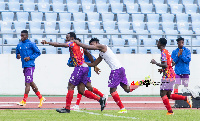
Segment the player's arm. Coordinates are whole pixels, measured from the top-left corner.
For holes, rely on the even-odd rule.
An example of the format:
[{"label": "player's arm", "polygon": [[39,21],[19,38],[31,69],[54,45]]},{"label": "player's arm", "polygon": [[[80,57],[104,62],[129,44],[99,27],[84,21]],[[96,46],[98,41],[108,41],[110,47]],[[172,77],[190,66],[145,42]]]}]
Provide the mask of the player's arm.
[{"label": "player's arm", "polygon": [[101,50],[105,48],[107,46],[99,44],[96,46],[91,45],[87,45],[82,43],[77,40],[74,40],[75,43],[80,46],[84,48],[84,49],[93,50]]},{"label": "player's arm", "polygon": [[179,56],[181,59],[181,61],[182,59],[184,63],[189,63],[191,60],[191,54],[190,50],[186,50],[188,49],[184,50],[186,51],[186,54],[181,53],[183,54]]},{"label": "player's arm", "polygon": [[88,66],[93,67],[97,66],[102,60],[103,59],[99,56],[95,61],[91,63],[87,63],[86,61],[86,63]]},{"label": "player's arm", "polygon": [[19,59],[21,58],[19,48],[17,45],[16,50],[16,58]]},{"label": "player's arm", "polygon": [[44,44],[48,44],[55,47],[69,47],[68,44],[64,43],[52,42],[47,42],[44,40],[43,39],[41,43]]},{"label": "player's arm", "polygon": [[161,63],[157,63],[153,58],[150,63],[155,64],[160,67],[167,68],[168,66],[167,65],[167,61],[162,61]]},{"label": "player's arm", "polygon": [[84,48],[84,55],[86,55],[89,59],[91,62],[91,63],[94,62],[93,56],[86,50]]},{"label": "player's arm", "polygon": [[35,59],[39,56],[41,55],[40,51],[34,42],[32,45],[32,48],[34,52],[30,57],[31,60]]}]

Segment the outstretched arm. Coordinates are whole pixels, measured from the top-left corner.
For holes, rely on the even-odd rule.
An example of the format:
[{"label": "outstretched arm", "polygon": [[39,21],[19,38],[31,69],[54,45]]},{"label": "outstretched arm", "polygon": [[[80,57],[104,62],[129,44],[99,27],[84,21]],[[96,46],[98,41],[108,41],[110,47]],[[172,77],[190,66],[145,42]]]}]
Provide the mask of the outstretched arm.
[{"label": "outstretched arm", "polygon": [[52,42],[47,42],[44,40],[43,39],[41,43],[43,44],[47,44],[51,45],[55,47],[69,47],[66,43],[62,43]]},{"label": "outstretched arm", "polygon": [[88,66],[93,67],[97,66],[102,60],[103,59],[99,56],[95,61],[91,63],[87,63],[86,61],[86,63]]},{"label": "outstretched arm", "polygon": [[84,48],[84,49],[93,50],[103,50],[107,47],[104,45],[99,44],[95,46],[91,45],[87,45],[82,43],[77,40],[74,40],[75,43],[80,46]]}]

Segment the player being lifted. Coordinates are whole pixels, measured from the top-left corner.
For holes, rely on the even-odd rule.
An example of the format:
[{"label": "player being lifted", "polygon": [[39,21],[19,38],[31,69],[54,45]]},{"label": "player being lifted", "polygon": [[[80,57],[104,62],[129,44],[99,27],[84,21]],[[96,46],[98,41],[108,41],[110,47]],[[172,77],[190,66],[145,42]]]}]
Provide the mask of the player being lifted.
[{"label": "player being lifted", "polygon": [[[99,56],[93,63],[88,63],[87,62],[88,66],[93,67],[97,66],[102,60],[103,58],[107,64],[108,64],[111,69],[111,73],[110,74],[108,83],[108,87],[110,87],[110,93],[112,96],[114,100],[121,110],[117,113],[127,113],[127,111],[124,107],[120,98],[117,92],[117,87],[120,83],[120,85],[124,90],[124,91],[128,93],[131,92],[137,88],[138,88],[138,85],[133,85],[129,86],[128,83],[125,72],[125,69],[123,68],[115,55],[109,47],[105,45],[100,44],[98,39],[96,38],[92,38],[89,42],[90,45],[88,45],[78,42],[80,41],[75,40],[76,44],[77,44],[85,49],[92,50],[98,50],[100,51]],[[141,82],[137,83],[141,85]]]},{"label": "player being lifted", "polygon": [[157,63],[153,58],[150,63],[155,64],[160,67],[162,67],[163,68],[158,70],[158,71],[163,74],[161,81],[160,90],[160,95],[162,99],[164,104],[167,109],[168,110],[167,115],[172,115],[174,114],[170,105],[169,100],[169,99],[178,100],[182,100],[187,101],[187,102],[190,106],[192,109],[192,103],[191,96],[184,96],[176,94],[171,94],[175,80],[175,75],[174,71],[172,67],[172,59],[170,53],[165,49],[166,43],[167,45],[167,40],[164,38],[160,38],[157,44],[158,49],[160,49],[161,53],[161,63]]},{"label": "player being lifted", "polygon": [[74,42],[73,41],[76,37],[75,33],[71,32],[66,35],[66,41],[69,41],[66,43],[48,42],[47,43],[44,39],[42,42],[42,44],[47,44],[51,45],[55,47],[69,47],[70,55],[71,59],[72,57],[73,64],[75,67],[73,72],[69,80],[68,87],[68,92],[66,96],[66,107],[62,109],[57,109],[56,111],[60,113],[70,113],[70,108],[71,102],[73,98],[74,90],[75,86],[78,86],[78,93],[85,96],[85,97],[99,101],[101,106],[101,111],[104,109],[106,101],[106,98],[102,97],[99,97],[91,92],[87,90],[85,90],[88,80],[88,77],[87,79],[89,69],[87,65],[84,60],[84,50]]},{"label": "player being lifted", "polygon": [[35,64],[34,62],[37,57],[41,54],[39,49],[38,48],[35,43],[31,42],[28,38],[28,32],[27,30],[23,30],[22,32],[21,30],[21,42],[17,45],[16,50],[16,58],[19,59],[21,58],[23,71],[25,78],[25,92],[24,97],[22,101],[17,104],[21,106],[26,106],[26,101],[28,97],[28,94],[30,90],[30,86],[31,86],[33,90],[40,100],[40,102],[38,106],[40,108],[42,105],[44,101],[46,101],[47,100],[43,97],[42,96],[38,90],[37,86],[36,85],[33,81],[33,73],[35,68]]}]

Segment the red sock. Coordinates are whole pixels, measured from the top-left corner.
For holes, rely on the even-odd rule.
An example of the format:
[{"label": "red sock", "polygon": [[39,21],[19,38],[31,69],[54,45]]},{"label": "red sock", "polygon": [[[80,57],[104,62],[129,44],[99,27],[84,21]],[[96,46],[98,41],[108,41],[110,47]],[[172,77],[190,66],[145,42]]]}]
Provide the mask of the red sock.
[{"label": "red sock", "polygon": [[69,109],[70,111],[71,100],[72,102],[74,90],[68,90],[68,92],[66,96],[66,109]]},{"label": "red sock", "polygon": [[82,97],[82,95],[78,93],[77,96],[77,100],[76,105],[79,105]]},{"label": "red sock", "polygon": [[170,99],[177,100],[182,100],[187,101],[187,96],[184,96],[176,94],[171,94],[170,97]]},{"label": "red sock", "polygon": [[40,98],[41,100],[42,96],[39,91],[35,94],[38,96],[39,100]]},{"label": "red sock", "polygon": [[103,97],[103,94],[97,89],[93,87],[93,91],[92,92],[100,96],[101,97]]},{"label": "red sock", "polygon": [[85,90],[84,95],[85,97],[99,101],[100,99],[101,98],[91,92],[87,90]]},{"label": "red sock", "polygon": [[174,94],[177,93],[178,93],[178,89],[174,89]]},{"label": "red sock", "polygon": [[111,94],[113,98],[116,103],[120,108],[120,109],[124,108],[124,107],[117,92],[116,90],[115,92],[114,92]]},{"label": "red sock", "polygon": [[28,97],[28,94],[24,94],[23,102],[24,101],[25,103]]},{"label": "red sock", "polygon": [[164,97],[162,97],[163,102],[168,111],[168,112],[173,113],[172,109],[170,105],[169,100],[166,94]]}]

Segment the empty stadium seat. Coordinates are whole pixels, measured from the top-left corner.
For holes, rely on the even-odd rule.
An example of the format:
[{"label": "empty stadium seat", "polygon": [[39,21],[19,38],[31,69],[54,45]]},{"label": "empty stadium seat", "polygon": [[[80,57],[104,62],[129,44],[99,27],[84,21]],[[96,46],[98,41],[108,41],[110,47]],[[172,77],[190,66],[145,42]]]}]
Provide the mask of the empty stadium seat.
[{"label": "empty stadium seat", "polygon": [[151,53],[152,54],[161,54],[160,48],[159,50],[158,47],[150,47]]},{"label": "empty stadium seat", "polygon": [[123,10],[123,4],[118,4],[114,3],[112,4],[111,5],[112,13],[124,13]]},{"label": "empty stadium seat", "polygon": [[55,3],[58,4],[63,4],[63,0],[52,0],[52,3],[55,4]]},{"label": "empty stadium seat", "polygon": [[88,30],[84,29],[86,28],[85,23],[86,22],[73,22],[75,32],[77,33],[81,33],[79,34],[84,33],[88,33]]},{"label": "empty stadium seat", "polygon": [[193,4],[194,2],[194,0],[182,0],[182,4],[186,5],[187,4]]},{"label": "empty stadium seat", "polygon": [[68,12],[73,13],[79,12],[79,6],[81,5],[77,4],[67,4]]},{"label": "empty stadium seat", "polygon": [[19,3],[19,0],[9,0],[9,2]]},{"label": "empty stadium seat", "polygon": [[188,22],[188,14],[178,14],[176,15],[177,23],[182,22]]},{"label": "empty stadium seat", "polygon": [[53,11],[56,12],[66,12],[64,11],[65,5],[61,3],[60,3],[54,3],[53,6]]},{"label": "empty stadium seat", "polygon": [[136,45],[137,45],[137,39],[135,38],[129,38],[128,40],[129,46]]},{"label": "empty stadium seat", "polygon": [[77,0],[66,0],[67,4],[77,4]]},{"label": "empty stadium seat", "polygon": [[98,22],[88,22],[88,26],[89,30],[100,30],[100,21],[96,21]]},{"label": "empty stadium seat", "polygon": [[99,4],[95,5],[97,6],[97,12],[100,13],[108,13],[109,4]]},{"label": "empty stadium seat", "polygon": [[17,12],[17,20],[20,21],[28,21],[29,13],[27,12]]},{"label": "empty stadium seat", "polygon": [[126,4],[134,4],[136,2],[133,0],[123,0],[123,3]]},{"label": "empty stadium seat", "polygon": [[156,13],[160,14],[167,13],[168,6],[165,4],[155,4],[155,7]]},{"label": "empty stadium seat", "polygon": [[67,21],[71,21],[71,13],[59,13],[60,21],[67,22]]},{"label": "empty stadium seat", "polygon": [[198,34],[200,33],[200,26],[199,22],[193,22],[192,25],[193,31]]},{"label": "empty stadium seat", "polygon": [[146,38],[146,39],[140,39],[141,42],[143,40],[143,45],[153,46],[157,43],[156,42],[155,40],[150,38]]},{"label": "empty stadium seat", "polygon": [[151,48],[149,47],[150,48],[144,47],[140,47],[139,50],[139,52],[137,53],[142,54],[147,54],[147,49]]},{"label": "empty stadium seat", "polygon": [[31,12],[31,17],[32,21],[40,21],[38,22],[42,21],[43,17],[43,13],[41,12]]},{"label": "empty stadium seat", "polygon": [[[121,33],[131,33],[127,31],[131,31],[132,34],[133,32],[134,31],[130,30],[130,23],[128,22],[118,22],[118,28]],[[132,36],[132,35],[131,34],[131,36]]]},{"label": "empty stadium seat", "polygon": [[195,46],[200,46],[200,40],[196,39],[192,39],[192,45]]},{"label": "empty stadium seat", "polygon": [[24,4],[25,2],[28,3],[34,3],[35,0],[25,0],[27,1],[24,0]]},{"label": "empty stadium seat", "polygon": [[10,2],[8,3],[9,9],[9,11],[14,11],[12,12],[21,11],[20,9],[20,5],[18,1],[18,3],[16,2]]},{"label": "empty stadium seat", "polygon": [[139,13],[138,10],[138,6],[139,8],[138,4],[126,4],[127,13],[131,14],[132,13]]},{"label": "empty stadium seat", "polygon": [[84,4],[86,5],[82,5],[82,9],[84,13],[94,12],[94,4]]},{"label": "empty stadium seat", "polygon": [[164,4],[164,0],[153,0],[153,4],[160,4],[160,5]]},{"label": "empty stadium seat", "polygon": [[120,4],[120,0],[109,0],[110,4]]},{"label": "empty stadium seat", "polygon": [[188,22],[178,22],[177,24],[177,28],[179,31],[184,30],[188,30],[189,29],[189,25]]},{"label": "empty stadium seat", "polygon": [[99,21],[99,13],[87,13],[88,21],[92,21],[91,22],[95,21]]},{"label": "empty stadium seat", "polygon": [[[32,33],[43,33],[43,30],[41,28],[41,22],[34,21],[30,21],[29,24],[31,34]],[[36,35],[32,34],[32,38],[42,38],[42,35]]]},{"label": "empty stadium seat", "polygon": [[144,20],[144,14],[132,14],[132,18],[133,22],[143,22]]},{"label": "empty stadium seat", "polygon": [[[60,48],[62,52],[62,54],[70,54],[69,49],[70,48]],[[58,47],[58,49],[59,49],[59,48]]]},{"label": "empty stadium seat", "polygon": [[3,49],[3,54],[16,54],[11,52],[13,51],[11,50],[15,50],[16,52],[16,46],[4,46]]},{"label": "empty stadium seat", "polygon": [[140,22],[136,23],[134,22],[132,23],[133,27],[133,30],[144,30],[145,25],[146,24],[142,22],[138,23]]},{"label": "empty stadium seat", "polygon": [[12,12],[2,12],[2,20],[5,21],[13,21],[14,13]]},{"label": "empty stadium seat", "polygon": [[[54,29],[56,28],[56,22],[44,22],[45,33],[58,33],[58,30]],[[56,35],[46,35],[47,38],[56,39]]]},{"label": "empty stadium seat", "polygon": [[102,21],[104,22],[109,21],[113,21],[114,19],[114,14],[112,13],[103,13],[101,14],[102,16]]},{"label": "empty stadium seat", "polygon": [[[70,32],[71,26],[71,22],[67,22],[61,21],[63,22],[59,22],[60,33],[66,34],[66,33]],[[64,38],[65,38],[65,37],[64,36]]]},{"label": "empty stadium seat", "polygon": [[149,0],[138,0],[138,4],[149,4]]},{"label": "empty stadium seat", "polygon": [[159,22],[159,14],[147,14],[147,18],[148,22]]},{"label": "empty stadium seat", "polygon": [[74,21],[85,21],[85,13],[77,12],[79,13],[73,13]]},{"label": "empty stadium seat", "polygon": [[159,28],[160,24],[157,22],[147,22],[147,26],[148,30],[151,30],[149,31],[154,30],[159,30]]},{"label": "empty stadium seat", "polygon": [[128,22],[129,20],[129,14],[117,14],[117,18],[118,22]]},{"label": "empty stadium seat", "polygon": [[113,30],[114,32],[115,28],[116,22],[112,21],[107,21],[109,22],[103,22],[103,26],[104,30],[108,31],[112,31]]},{"label": "empty stadium seat", "polygon": [[[4,33],[12,33],[13,32],[12,28],[11,30],[12,22],[8,21],[9,22],[2,21],[4,22],[0,22],[1,26],[1,32]],[[13,36],[13,34],[3,34],[3,37],[6,38],[12,38]]]},{"label": "empty stadium seat", "polygon": [[141,12],[145,14],[150,13],[154,13],[152,12],[153,6],[152,4],[140,4],[141,10]]},{"label": "empty stadium seat", "polygon": [[88,5],[92,4],[92,1],[94,0],[81,0],[81,4],[84,5]]},{"label": "empty stadium seat", "polygon": [[100,43],[105,45],[109,45],[109,39],[105,38],[101,38],[103,39],[100,39]]},{"label": "empty stadium seat", "polygon": [[124,46],[125,42],[125,40],[120,38],[116,38],[112,39],[112,41],[113,45],[118,46]]},{"label": "empty stadium seat", "polygon": [[188,14],[197,13],[197,5],[195,4],[186,4],[185,7],[185,12]]},{"label": "empty stadium seat", "polygon": [[46,21],[52,22],[50,21],[56,21],[57,19],[57,13],[45,13],[45,15]]},{"label": "empty stadium seat", "polygon": [[107,2],[107,0],[95,0],[96,2],[96,4],[106,4]]},{"label": "empty stadium seat", "polygon": [[46,54],[57,54],[56,48],[51,46],[44,46],[45,50],[46,50]]},{"label": "empty stadium seat", "polygon": [[178,14],[182,13],[183,5],[181,4],[172,4],[170,5],[171,11],[171,13],[174,14]]},{"label": "empty stadium seat", "polygon": [[[20,21],[14,21],[14,26],[17,33],[21,33],[22,30],[26,29],[26,22]],[[20,37],[20,35],[16,35],[18,36],[19,39]]]},{"label": "empty stadium seat", "polygon": [[33,3],[23,3],[23,10],[27,12],[31,12],[35,11],[35,4]]},{"label": "empty stadium seat", "polygon": [[167,3],[170,4],[178,4],[179,0],[167,0]]},{"label": "empty stadium seat", "polygon": [[38,4],[39,3],[49,4],[49,0],[38,0]]},{"label": "empty stadium seat", "polygon": [[46,3],[39,3],[37,4],[38,8],[38,11],[43,12],[51,12],[49,11],[50,7],[50,4]]},{"label": "empty stadium seat", "polygon": [[170,22],[164,22],[162,23],[163,31],[170,30],[174,30],[174,23]]},{"label": "empty stadium seat", "polygon": [[162,14],[162,21],[165,22],[173,22],[174,20],[174,15],[172,14]]},{"label": "empty stadium seat", "polygon": [[9,44],[15,45],[19,44],[19,39],[17,38],[4,38],[3,42],[4,41],[5,42],[6,40],[8,45]]}]

